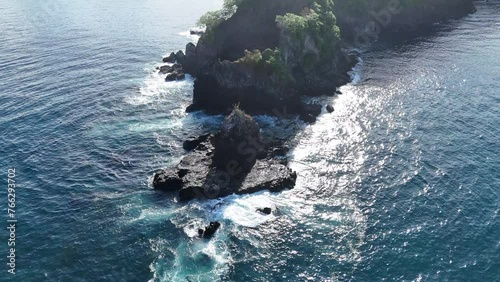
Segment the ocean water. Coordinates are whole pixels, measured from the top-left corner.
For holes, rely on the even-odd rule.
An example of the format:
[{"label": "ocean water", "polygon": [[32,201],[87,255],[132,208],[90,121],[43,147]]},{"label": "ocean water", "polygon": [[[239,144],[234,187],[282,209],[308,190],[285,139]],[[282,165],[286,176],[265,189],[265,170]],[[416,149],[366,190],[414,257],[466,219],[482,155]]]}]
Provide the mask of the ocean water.
[{"label": "ocean water", "polygon": [[[0,281],[500,281],[500,92],[500,1],[477,2],[477,14],[435,26],[435,31],[407,40],[377,43],[362,51],[362,60],[352,72],[354,82],[342,88],[343,95],[315,99],[335,106],[334,114],[323,113],[316,124],[306,125],[294,120],[282,121],[266,116],[256,117],[267,135],[289,135],[293,147],[290,166],[299,173],[297,188],[281,193],[263,193],[179,204],[172,195],[155,192],[150,185],[154,171],[176,163],[183,154],[182,142],[186,137],[216,130],[223,117],[183,112],[191,100],[192,78],[168,84],[153,69],[161,64],[161,57],[197,39],[187,33],[200,15],[221,5],[222,1],[184,0],[117,1],[77,0],[20,1],[0,0],[0,149],[2,228]],[[7,171],[15,167],[17,184],[16,203],[16,275],[7,274]],[[212,240],[196,239],[196,228],[218,219],[223,225]],[[273,207],[274,213],[267,217],[255,211],[259,207]]]}]

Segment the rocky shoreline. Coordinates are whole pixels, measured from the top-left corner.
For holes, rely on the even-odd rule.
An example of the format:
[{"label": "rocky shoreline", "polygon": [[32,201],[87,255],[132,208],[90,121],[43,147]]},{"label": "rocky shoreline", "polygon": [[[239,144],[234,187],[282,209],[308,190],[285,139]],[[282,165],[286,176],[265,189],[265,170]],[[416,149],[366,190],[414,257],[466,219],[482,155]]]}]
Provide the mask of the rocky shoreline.
[{"label": "rocky shoreline", "polygon": [[[202,110],[210,114],[227,114],[219,133],[193,137],[183,143],[183,147],[188,153],[175,167],[161,170],[155,174],[153,183],[154,189],[177,193],[179,201],[185,202],[197,198],[217,198],[235,194],[246,194],[264,190],[276,192],[295,187],[297,174],[288,167],[286,155],[289,149],[282,140],[265,143],[258,125],[249,114],[262,114],[294,119],[298,116],[303,121],[313,123],[321,112],[324,105],[303,103],[303,96],[330,96],[341,94],[338,88],[351,81],[348,73],[358,61],[358,54],[349,50],[362,39],[366,43],[384,33],[401,31],[404,27],[419,28],[441,20],[465,15],[475,10],[471,0],[423,0],[417,4],[411,1],[397,0],[359,0],[357,6],[346,0],[337,0],[337,7],[329,0],[226,0],[223,9],[202,17],[202,23],[206,25],[206,30],[196,29],[189,32],[201,36],[197,45],[189,43],[184,51],[179,51],[163,58],[163,62],[169,64],[157,68],[159,72],[166,75],[165,81],[183,80],[187,73],[195,78],[192,104],[187,108],[187,112]],[[210,237],[221,225],[213,222],[208,226],[199,230],[200,237]],[[332,105],[325,105],[326,113],[335,111]],[[271,214],[270,208],[262,208],[261,213]],[[340,36],[341,28],[345,33]]]}]

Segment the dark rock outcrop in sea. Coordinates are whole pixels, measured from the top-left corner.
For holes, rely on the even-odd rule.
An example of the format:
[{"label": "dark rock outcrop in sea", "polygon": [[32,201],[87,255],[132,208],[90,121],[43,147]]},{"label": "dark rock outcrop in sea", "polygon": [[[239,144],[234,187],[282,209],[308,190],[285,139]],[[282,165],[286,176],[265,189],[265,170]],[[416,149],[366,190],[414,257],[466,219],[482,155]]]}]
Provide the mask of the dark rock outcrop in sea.
[{"label": "dark rock outcrop in sea", "polygon": [[178,193],[179,201],[188,201],[195,198],[215,198],[227,196],[233,194],[245,194],[252,193],[266,189],[275,192],[293,188],[296,180],[296,173],[286,166],[286,162],[274,158],[278,155],[286,154],[286,148],[282,145],[272,144],[272,146],[262,143],[260,136],[259,127],[252,118],[236,107],[231,114],[225,119],[220,132],[215,135],[206,136],[189,142],[188,150],[196,143],[194,150],[187,154],[176,167],[165,169],[155,174],[153,184],[155,189]]},{"label": "dark rock outcrop in sea", "polygon": [[169,56],[165,57],[164,57],[162,61],[165,63],[173,63],[177,60],[176,59],[175,53],[172,52]]},{"label": "dark rock outcrop in sea", "polygon": [[272,213],[272,209],[268,207],[264,207],[266,208],[260,208],[256,210],[264,214],[269,215]]},{"label": "dark rock outcrop in sea", "polygon": [[[178,63],[176,63],[172,65],[163,65],[157,68],[158,71],[163,74],[166,74],[165,81],[170,82],[168,81],[173,81],[182,80],[185,78],[185,74],[182,65]],[[177,61],[176,60],[174,55],[174,57],[173,62]]]},{"label": "dark rock outcrop in sea", "polygon": [[206,227],[203,229],[198,229],[198,234],[199,236],[205,238],[211,238],[220,227],[222,225],[218,222],[210,222],[210,224]]},{"label": "dark rock outcrop in sea", "polygon": [[[203,110],[209,113],[221,113],[228,114],[219,133],[192,138],[184,142],[183,147],[189,152],[176,167],[163,170],[155,174],[153,184],[155,189],[178,193],[180,202],[198,198],[215,198],[229,195],[251,193],[266,189],[277,191],[294,187],[297,175],[287,165],[286,155],[289,148],[281,142],[272,145],[263,143],[258,126],[252,118],[244,113],[275,115],[282,118],[298,116],[304,121],[313,123],[322,111],[322,104],[305,104],[301,96],[336,95],[342,94],[338,87],[351,81],[348,72],[358,60],[357,54],[345,51],[352,46],[345,43],[348,37],[354,38],[367,35],[376,37],[386,31],[399,31],[405,26],[422,27],[441,20],[464,15],[475,10],[471,0],[424,0],[420,1],[394,0],[361,0],[357,1],[337,0],[335,9],[331,0],[238,0],[224,2],[224,7],[220,12],[206,14],[201,21],[207,26],[197,45],[187,44],[185,52],[172,53],[162,61],[175,65],[159,67],[159,72],[167,74],[166,81],[183,79],[186,72],[195,78],[193,100],[187,111]],[[345,32],[341,38],[334,11],[339,19],[338,23]],[[332,105],[326,105],[326,112],[335,111]],[[270,210],[261,210],[267,214]]]},{"label": "dark rock outcrop in sea", "polygon": [[190,34],[193,35],[202,35],[205,31],[204,29],[200,28],[192,28],[194,29],[190,29]]},{"label": "dark rock outcrop in sea", "polygon": [[329,104],[329,105],[326,106],[326,109],[328,113],[330,113],[334,112],[334,107],[333,106]]}]

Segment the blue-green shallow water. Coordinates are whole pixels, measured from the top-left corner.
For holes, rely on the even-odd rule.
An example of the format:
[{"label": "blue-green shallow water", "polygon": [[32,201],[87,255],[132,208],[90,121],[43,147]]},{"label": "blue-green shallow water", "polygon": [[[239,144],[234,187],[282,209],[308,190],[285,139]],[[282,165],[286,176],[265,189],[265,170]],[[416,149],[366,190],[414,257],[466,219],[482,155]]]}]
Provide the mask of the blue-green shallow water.
[{"label": "blue-green shallow water", "polygon": [[[321,99],[323,103],[331,99],[337,110],[332,114],[323,114],[315,125],[293,124],[301,130],[293,139],[292,167],[300,173],[296,189],[278,194],[264,193],[179,205],[172,196],[155,192],[149,187],[154,170],[176,162],[182,155],[181,141],[187,136],[215,129],[222,118],[183,113],[191,98],[192,80],[167,84],[153,72],[164,54],[181,48],[192,39],[184,35],[203,12],[218,7],[222,1],[96,1],[0,1],[0,153],[2,213],[6,223],[6,169],[17,168],[17,275],[7,274],[7,231],[2,231],[0,280],[5,281],[452,281],[500,281],[500,224],[499,213],[500,165],[500,31],[500,2],[479,3],[477,14],[436,27],[436,32],[409,41],[377,44],[363,53],[363,62],[353,71],[354,83],[343,87],[343,96]],[[212,220],[221,220],[223,227],[211,241],[195,239],[196,228]],[[287,124],[264,116],[258,118],[267,133],[286,133]],[[277,212],[268,217],[255,213],[255,207],[272,206]]]}]

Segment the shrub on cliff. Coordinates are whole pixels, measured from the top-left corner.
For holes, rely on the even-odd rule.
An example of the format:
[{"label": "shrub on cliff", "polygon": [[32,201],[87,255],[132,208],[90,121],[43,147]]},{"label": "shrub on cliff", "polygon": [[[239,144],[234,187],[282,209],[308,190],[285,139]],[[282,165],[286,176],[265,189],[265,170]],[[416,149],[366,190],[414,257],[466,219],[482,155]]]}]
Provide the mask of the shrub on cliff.
[{"label": "shrub on cliff", "polygon": [[[331,56],[336,50],[336,45],[340,40],[340,30],[336,24],[336,18],[333,12],[333,1],[329,0],[315,0],[314,3],[313,8],[305,11],[302,15],[298,15],[289,13],[282,16],[278,15],[275,20],[281,28],[292,35],[297,40],[302,44],[300,52],[307,53],[304,46],[305,36],[307,35],[311,36],[320,52],[320,58],[316,58],[319,59]],[[310,62],[308,63],[312,64],[315,62]]]},{"label": "shrub on cliff", "polygon": [[224,121],[222,126],[221,133],[223,137],[228,138],[239,141],[245,141],[249,137],[259,137],[259,127],[252,117],[240,109],[239,105],[235,105],[230,115],[226,117]]},{"label": "shrub on cliff", "polygon": [[267,48],[262,52],[258,49],[251,51],[245,50],[244,53],[245,55],[241,58],[234,62],[252,68],[258,72],[273,76],[277,80],[282,81],[286,81],[292,79],[291,75],[286,64],[283,59],[282,54],[279,48],[271,49]]},{"label": "shrub on cliff", "polygon": [[259,49],[252,51],[245,50],[244,52],[244,56],[236,61],[236,63],[238,63],[253,67],[256,66],[257,66],[261,63],[262,59],[262,55]]},{"label": "shrub on cliff", "polygon": [[215,11],[210,11],[205,14],[198,20],[198,24],[206,27],[206,32],[210,32],[220,24],[220,23],[229,18],[236,12],[237,7],[246,1],[248,2],[249,0],[224,0],[222,9]]}]

